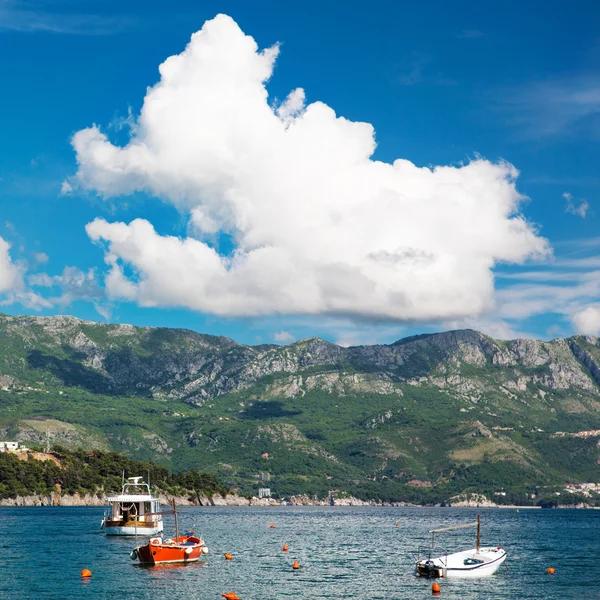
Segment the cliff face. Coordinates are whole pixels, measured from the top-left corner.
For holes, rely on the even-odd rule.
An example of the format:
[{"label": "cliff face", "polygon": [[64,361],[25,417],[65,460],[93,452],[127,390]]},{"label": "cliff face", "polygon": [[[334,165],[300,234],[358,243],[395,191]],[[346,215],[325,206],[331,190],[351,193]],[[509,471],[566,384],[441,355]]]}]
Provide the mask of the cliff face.
[{"label": "cliff face", "polygon": [[0,317],[0,438],[110,448],[144,459],[151,458],[176,467],[209,467],[232,485],[249,486],[264,471],[328,481],[371,481],[383,477],[398,481],[422,480],[431,483],[458,472],[457,467],[507,461],[519,472],[559,479],[600,477],[595,438],[580,447],[571,440],[550,438],[554,432],[600,429],[600,342],[596,337],[578,336],[546,342],[531,340],[498,341],[476,331],[464,330],[408,338],[392,344],[343,348],[314,337],[285,346],[245,346],[228,339],[181,330],[97,324],[69,317]]},{"label": "cliff face", "polygon": [[[496,341],[476,331],[466,330],[407,338],[394,344],[343,348],[316,338],[305,340],[283,347],[265,346],[251,347],[238,344],[227,338],[198,334],[193,331],[97,324],[69,317],[16,317],[0,316],[0,346],[3,355],[0,361],[0,387],[5,390],[41,387],[77,386],[95,393],[147,395],[196,403],[225,394],[246,389],[268,377],[280,377],[313,370],[349,370],[373,374],[375,379],[397,382],[424,383],[423,377],[435,385],[458,385],[460,381],[481,375],[496,375],[512,388],[518,389],[530,384],[556,390],[575,388],[599,397],[600,366],[596,355],[600,350],[598,338],[578,336],[546,342],[532,340]],[[460,373],[460,366],[470,366],[470,377]]]}]

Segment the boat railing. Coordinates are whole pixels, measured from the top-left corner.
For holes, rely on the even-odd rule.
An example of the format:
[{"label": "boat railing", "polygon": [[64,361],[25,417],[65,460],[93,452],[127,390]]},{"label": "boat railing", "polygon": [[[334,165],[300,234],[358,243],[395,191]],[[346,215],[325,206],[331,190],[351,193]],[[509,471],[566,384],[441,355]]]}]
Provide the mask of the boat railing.
[{"label": "boat railing", "polygon": [[412,553],[415,562],[420,562],[424,560],[430,560],[433,558],[439,558],[446,567],[447,561],[447,556],[450,554],[446,548],[440,545],[430,546],[432,545],[422,545],[417,547],[417,554]]}]

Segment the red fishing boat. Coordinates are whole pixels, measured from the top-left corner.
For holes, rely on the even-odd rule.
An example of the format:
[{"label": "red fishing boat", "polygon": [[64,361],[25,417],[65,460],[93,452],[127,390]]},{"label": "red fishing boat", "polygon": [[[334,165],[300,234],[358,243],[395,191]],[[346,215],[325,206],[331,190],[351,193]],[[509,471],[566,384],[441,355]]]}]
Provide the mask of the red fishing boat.
[{"label": "red fishing boat", "polygon": [[191,563],[199,561],[203,554],[207,553],[208,549],[200,538],[190,534],[185,534],[182,536],[178,536],[172,539],[164,539],[160,537],[151,538],[146,545],[137,546],[132,552],[130,557],[134,560],[139,560],[140,564],[148,564],[153,565],[171,563]]},{"label": "red fishing boat", "polygon": [[173,511],[168,512],[175,514],[175,520],[176,534],[174,538],[152,537],[146,544],[135,547],[130,556],[132,560],[139,560],[139,564],[153,565],[175,563],[181,563],[185,564],[199,561],[203,554],[208,553],[208,549],[203,540],[196,536],[192,532],[179,536],[179,531],[177,517],[177,511],[173,502]]}]

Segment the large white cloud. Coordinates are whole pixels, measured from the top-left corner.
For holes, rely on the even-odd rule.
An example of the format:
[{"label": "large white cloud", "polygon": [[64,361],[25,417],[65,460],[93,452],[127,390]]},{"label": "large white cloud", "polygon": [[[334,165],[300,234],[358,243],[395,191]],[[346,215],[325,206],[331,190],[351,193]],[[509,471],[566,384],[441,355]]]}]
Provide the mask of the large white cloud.
[{"label": "large white cloud", "polygon": [[0,237],[0,293],[4,293],[14,291],[21,288],[23,282],[21,272],[11,259],[10,252],[10,244]]},{"label": "large white cloud", "polygon": [[598,336],[600,333],[600,305],[591,305],[573,314],[572,318],[572,322],[576,331],[580,333]]},{"label": "large white cloud", "polygon": [[[418,167],[403,158],[388,164],[370,159],[376,147],[373,126],[337,117],[333,109],[319,101],[306,106],[304,91],[296,88],[280,106],[269,104],[266,86],[278,53],[277,45],[261,52],[252,38],[245,35],[231,18],[220,14],[195,34],[182,54],[170,57],[160,67],[161,81],[147,92],[140,116],[125,147],[114,146],[96,125],[78,132],[72,137],[80,168],[67,185],[95,191],[108,198],[141,190],[171,202],[190,215],[191,238],[181,239],[159,235],[148,221],[136,220],[128,224],[96,220],[86,228],[90,237],[107,244],[108,293],[147,305],[176,305],[229,316],[280,313],[344,314],[396,319],[456,318],[480,314],[491,307],[494,287],[492,268],[497,262],[520,262],[549,252],[548,244],[518,212],[522,198],[515,189],[516,169],[509,164],[475,160],[463,166]],[[231,235],[236,249],[230,256],[221,256],[209,244],[221,232]]]}]

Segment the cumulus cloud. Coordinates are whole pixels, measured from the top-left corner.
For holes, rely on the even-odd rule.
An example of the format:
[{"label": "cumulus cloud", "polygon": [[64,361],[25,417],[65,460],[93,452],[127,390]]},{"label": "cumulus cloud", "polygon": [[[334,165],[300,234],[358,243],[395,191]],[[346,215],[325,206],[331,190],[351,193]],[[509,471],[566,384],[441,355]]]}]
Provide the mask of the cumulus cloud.
[{"label": "cumulus cloud", "polygon": [[[192,237],[182,239],[158,234],[149,222],[139,219],[127,224],[97,219],[86,226],[89,238],[104,245],[109,269],[105,285],[110,296],[135,301],[144,306],[179,306],[222,315],[254,315],[280,313],[345,315],[398,320],[457,318],[480,314],[493,306],[493,266],[500,262],[517,263],[549,253],[549,246],[519,212],[522,197],[515,188],[517,171],[511,164],[478,159],[462,166],[419,167],[402,158],[389,163],[371,159],[376,146],[372,125],[343,118],[323,102],[306,103],[305,91],[295,88],[283,103],[269,103],[267,87],[279,49],[277,45],[263,50],[228,17],[220,14],[194,35],[184,51],[160,64],[160,82],[148,90],[127,146],[115,146],[97,125],[77,132],[72,139],[79,168],[63,187],[91,190],[106,198],[142,191],[166,200],[190,215]],[[217,234],[227,234],[234,242],[234,251],[223,257],[208,243]]]},{"label": "cumulus cloud", "polygon": [[600,305],[592,305],[582,310],[575,313],[572,317],[572,323],[577,332],[596,336],[600,335]]},{"label": "cumulus cloud", "polygon": [[64,309],[75,301],[80,300],[98,301],[103,298],[104,294],[96,280],[95,270],[91,269],[86,272],[72,266],[66,266],[60,275],[51,276],[46,273],[38,273],[30,275],[27,279],[29,285],[35,287],[56,288],[60,291],[60,295],[49,298],[48,301],[51,306],[57,306]]},{"label": "cumulus cloud", "polygon": [[37,264],[44,264],[48,262],[49,258],[47,254],[43,252],[38,252],[40,253],[34,253],[34,259]]},{"label": "cumulus cloud", "polygon": [[22,276],[19,269],[12,260],[10,253],[10,244],[0,237],[0,294],[20,289],[22,286]]},{"label": "cumulus cloud", "polygon": [[279,331],[273,334],[273,338],[275,342],[286,344],[294,341],[296,337],[289,332],[284,330]]},{"label": "cumulus cloud", "polygon": [[68,195],[72,193],[73,189],[71,184],[67,181],[63,181],[61,184],[61,194],[64,195]]}]

